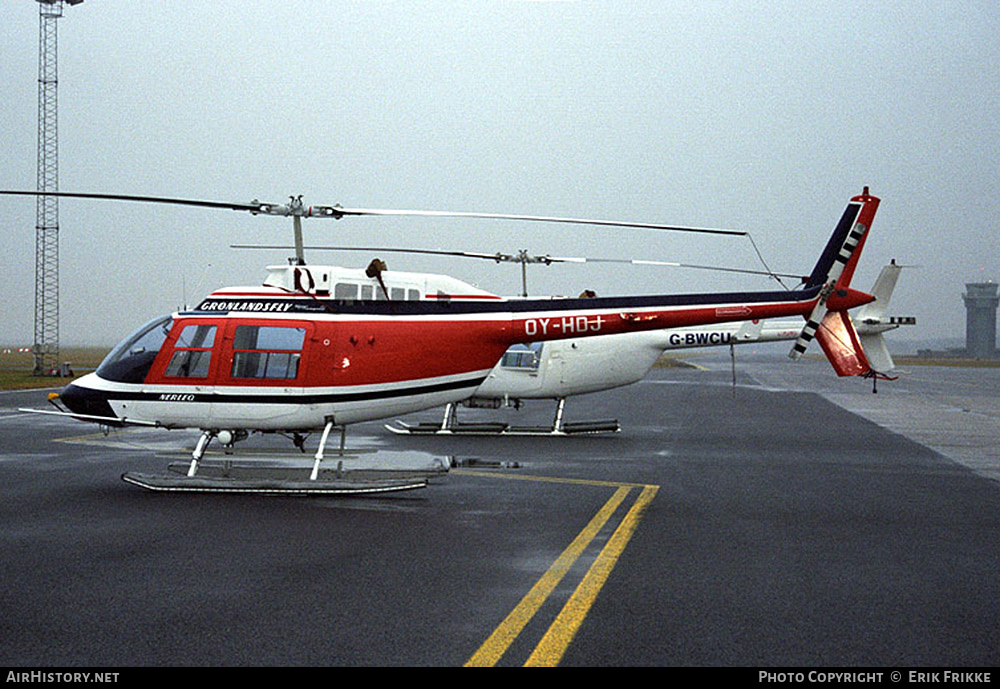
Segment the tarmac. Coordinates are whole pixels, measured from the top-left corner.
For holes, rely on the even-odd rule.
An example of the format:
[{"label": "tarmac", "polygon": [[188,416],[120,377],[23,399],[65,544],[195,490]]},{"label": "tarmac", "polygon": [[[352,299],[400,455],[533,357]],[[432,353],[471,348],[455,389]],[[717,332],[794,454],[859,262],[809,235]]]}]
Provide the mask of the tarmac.
[{"label": "tarmac", "polygon": [[[197,433],[140,428],[103,434],[95,426],[16,411],[23,406],[44,408],[45,392],[0,393],[0,659],[6,667],[82,666],[110,669],[146,666],[691,666],[915,669],[993,667],[1000,661],[1000,369],[900,368],[893,382],[838,379],[826,363],[738,353],[734,371],[727,354],[691,358],[697,369],[657,369],[641,384],[569,400],[566,420],[618,419],[621,433],[571,438],[397,437],[375,422],[348,429],[349,463],[393,470],[446,465],[452,468],[420,490],[366,497],[161,494],[123,483],[123,472],[158,472],[193,448]],[[533,403],[518,411],[461,410],[465,420],[503,418],[528,426],[548,423],[555,404]],[[293,450],[280,436],[256,436],[236,447],[238,456]],[[410,422],[440,418],[436,409],[406,418]]]}]

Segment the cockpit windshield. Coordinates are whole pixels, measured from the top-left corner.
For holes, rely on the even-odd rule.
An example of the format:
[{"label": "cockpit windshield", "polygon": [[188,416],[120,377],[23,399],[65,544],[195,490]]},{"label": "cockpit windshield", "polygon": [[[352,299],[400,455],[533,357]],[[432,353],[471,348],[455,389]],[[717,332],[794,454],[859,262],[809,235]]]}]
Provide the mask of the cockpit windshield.
[{"label": "cockpit windshield", "polygon": [[172,320],[172,316],[163,316],[148,322],[112,350],[97,369],[97,375],[107,380],[129,383],[142,383],[150,369],[155,358],[170,332]]}]

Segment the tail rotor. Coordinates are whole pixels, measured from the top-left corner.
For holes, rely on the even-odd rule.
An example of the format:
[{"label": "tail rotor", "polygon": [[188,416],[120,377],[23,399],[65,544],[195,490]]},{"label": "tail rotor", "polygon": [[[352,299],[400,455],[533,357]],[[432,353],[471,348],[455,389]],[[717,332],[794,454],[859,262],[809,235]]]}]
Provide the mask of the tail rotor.
[{"label": "tail rotor", "polygon": [[817,340],[839,376],[867,375],[872,369],[863,349],[861,341],[848,314],[849,308],[873,301],[875,297],[851,289],[850,284],[880,200],[870,194],[866,186],[862,194],[851,199],[827,246],[809,278],[807,287],[822,286],[816,303],[789,354],[790,359],[799,360],[813,340]]}]

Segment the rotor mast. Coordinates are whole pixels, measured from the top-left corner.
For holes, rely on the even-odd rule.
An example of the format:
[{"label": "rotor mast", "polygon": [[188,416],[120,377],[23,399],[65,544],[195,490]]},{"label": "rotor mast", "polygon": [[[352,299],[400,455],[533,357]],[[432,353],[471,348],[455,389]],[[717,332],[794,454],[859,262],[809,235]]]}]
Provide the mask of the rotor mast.
[{"label": "rotor mast", "polygon": [[295,253],[294,264],[300,266],[305,265],[303,236],[302,225],[302,218],[303,206],[301,196],[291,198],[289,206],[293,211],[293,226]]}]

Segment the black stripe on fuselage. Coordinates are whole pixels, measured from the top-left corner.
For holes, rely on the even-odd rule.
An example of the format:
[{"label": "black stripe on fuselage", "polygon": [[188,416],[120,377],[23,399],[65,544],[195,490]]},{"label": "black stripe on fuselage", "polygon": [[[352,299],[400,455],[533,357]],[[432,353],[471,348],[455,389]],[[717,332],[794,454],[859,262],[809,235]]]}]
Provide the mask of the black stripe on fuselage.
[{"label": "black stripe on fuselage", "polygon": [[176,386],[170,392],[112,391],[100,391],[108,400],[154,402],[256,404],[265,405],[274,404],[291,405],[344,403],[395,398],[466,389],[475,389],[485,381],[486,375],[481,375],[471,379],[364,392],[300,393],[235,393],[227,392],[230,388],[222,387],[211,393],[198,393],[185,391],[183,386]]},{"label": "black stripe on fuselage", "polygon": [[532,299],[476,301],[458,299],[452,300],[377,301],[282,297],[209,297],[203,300],[194,312],[186,312],[185,315],[196,315],[227,313],[253,313],[316,314],[321,313],[388,316],[461,315],[538,312],[690,307],[695,308],[717,305],[807,301],[817,296],[820,285],[803,290],[785,291],[718,293],[684,295],[662,295],[615,297]]}]

